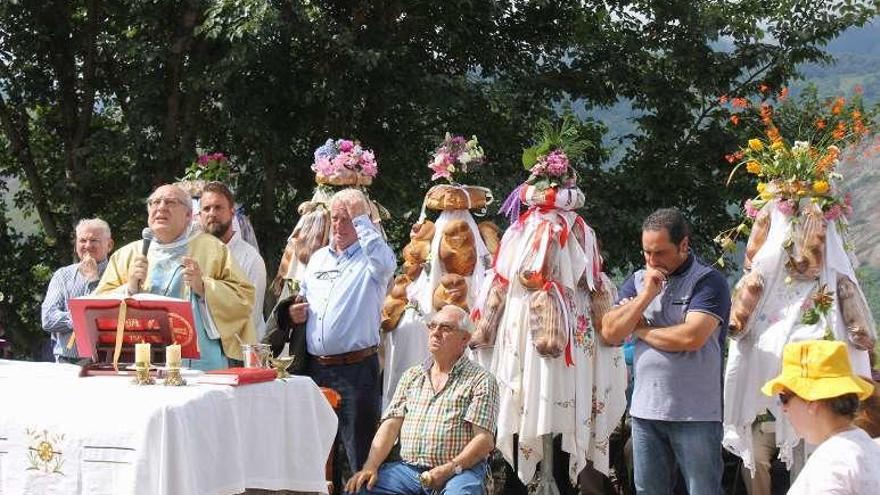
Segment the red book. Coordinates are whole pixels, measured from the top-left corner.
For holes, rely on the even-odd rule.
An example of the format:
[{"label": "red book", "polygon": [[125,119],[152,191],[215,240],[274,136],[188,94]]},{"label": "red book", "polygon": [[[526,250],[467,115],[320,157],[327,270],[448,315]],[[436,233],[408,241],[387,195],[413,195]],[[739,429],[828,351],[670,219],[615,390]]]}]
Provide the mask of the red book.
[{"label": "red book", "polygon": [[193,381],[199,383],[229,385],[233,386],[272,381],[278,376],[274,369],[233,367],[231,368],[209,371],[199,376],[193,377]]}]

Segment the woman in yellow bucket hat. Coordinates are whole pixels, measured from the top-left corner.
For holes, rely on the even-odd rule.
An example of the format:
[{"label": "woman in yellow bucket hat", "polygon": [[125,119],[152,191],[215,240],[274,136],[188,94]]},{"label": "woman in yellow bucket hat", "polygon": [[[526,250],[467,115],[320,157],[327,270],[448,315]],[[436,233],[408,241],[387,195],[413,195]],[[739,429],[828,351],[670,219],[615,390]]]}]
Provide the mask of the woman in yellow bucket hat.
[{"label": "woman in yellow bucket hat", "polygon": [[874,387],[872,383],[853,374],[845,343],[836,341],[805,341],[786,344],[783,351],[783,365],[781,373],[762,387],[762,392],[769,396],[778,395],[783,411],[797,432],[808,442],[817,446],[787,494],[867,494],[880,493],[880,446],[852,422],[861,402],[872,394]]}]

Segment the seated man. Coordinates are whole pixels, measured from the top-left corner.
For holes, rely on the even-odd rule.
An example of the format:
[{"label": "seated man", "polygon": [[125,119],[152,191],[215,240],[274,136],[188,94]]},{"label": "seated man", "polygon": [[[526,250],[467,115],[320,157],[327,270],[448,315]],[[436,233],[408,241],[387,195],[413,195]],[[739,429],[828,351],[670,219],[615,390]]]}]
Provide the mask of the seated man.
[{"label": "seated man", "polygon": [[255,343],[255,335],[251,315],[254,299],[254,286],[248,281],[224,244],[215,237],[191,228],[192,204],[188,194],[177,186],[163,184],[148,197],[147,208],[149,229],[145,234],[155,239],[151,242],[135,241],[114,252],[96,290],[96,294],[115,293],[130,295],[142,292],[188,300],[192,306],[201,358],[183,364],[195,369],[211,370],[241,365],[242,353],[240,343]]},{"label": "seated man", "polygon": [[[482,494],[487,470],[486,459],[494,447],[494,434],[498,405],[498,387],[493,376],[464,356],[472,327],[467,313],[457,306],[445,305],[429,322],[429,351],[432,356],[425,363],[408,369],[400,380],[393,398],[372,443],[368,458],[362,470],[354,474],[346,486],[346,491],[373,494],[422,494],[426,489],[451,494]],[[382,463],[399,437],[401,461]]]}]

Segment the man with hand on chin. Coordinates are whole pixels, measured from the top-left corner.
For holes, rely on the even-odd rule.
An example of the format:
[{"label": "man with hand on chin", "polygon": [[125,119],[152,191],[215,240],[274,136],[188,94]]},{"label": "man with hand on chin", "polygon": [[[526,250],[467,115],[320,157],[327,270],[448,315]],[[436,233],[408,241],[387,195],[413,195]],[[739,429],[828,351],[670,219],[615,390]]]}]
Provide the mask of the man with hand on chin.
[{"label": "man with hand on chin", "polygon": [[44,330],[50,333],[53,343],[53,352],[56,362],[67,363],[76,363],[80,360],[72,338],[73,327],[67,301],[72,298],[89,295],[95,288],[107,265],[107,257],[113,246],[110,227],[103,219],[82,219],[77,225],[75,231],[75,252],[80,261],[59,269],[53,275],[42,304],[42,325]]},{"label": "man with hand on chin", "polygon": [[[486,458],[494,447],[494,434],[499,401],[497,383],[491,374],[464,356],[473,326],[467,313],[457,306],[447,305],[434,315],[428,326],[430,358],[424,363],[408,369],[401,379],[381,425],[373,441],[369,456],[363,468],[350,479],[346,487],[347,493],[386,494],[420,494],[431,491],[447,494],[482,494],[487,470]],[[399,437],[401,461],[382,463]]]},{"label": "man with hand on chin", "polygon": [[634,386],[631,406],[635,485],[638,494],[668,493],[673,484],[676,464],[682,472],[688,492],[694,494],[722,493],[722,416],[723,346],[730,309],[730,295],[727,283],[722,274],[701,262],[690,250],[690,229],[683,215],[677,209],[660,209],[648,216],[642,225],[642,245],[646,266],[629,277],[620,289],[618,305],[603,317],[602,336],[612,344],[620,343],[630,335],[635,339]]},{"label": "man with hand on chin", "polygon": [[130,295],[144,292],[187,300],[191,302],[201,358],[184,363],[190,367],[202,370],[212,370],[240,364],[242,359],[241,343],[255,343],[254,327],[251,318],[251,311],[254,301],[254,287],[246,278],[224,244],[214,236],[192,229],[192,204],[188,194],[177,186],[163,185],[156,189],[147,200],[148,225],[154,239],[145,251],[145,240],[131,242],[113,254],[95,293],[115,292]]}]

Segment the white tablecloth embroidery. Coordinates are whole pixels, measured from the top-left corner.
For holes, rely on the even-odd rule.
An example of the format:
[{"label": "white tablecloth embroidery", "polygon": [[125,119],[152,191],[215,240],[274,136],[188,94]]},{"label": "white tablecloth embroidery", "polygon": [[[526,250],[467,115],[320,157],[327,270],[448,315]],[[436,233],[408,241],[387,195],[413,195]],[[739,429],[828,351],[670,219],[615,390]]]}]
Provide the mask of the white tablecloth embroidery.
[{"label": "white tablecloth embroidery", "polygon": [[78,378],[74,366],[0,361],[0,494],[98,494],[197,495],[242,493],[246,488],[281,489],[327,493],[323,470],[336,432],[337,418],[318,387],[310,379],[299,377],[240,387],[197,385],[183,387],[135,386],[125,377]]}]

